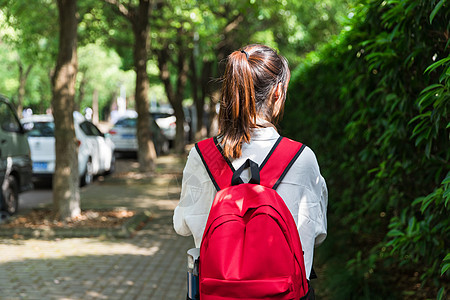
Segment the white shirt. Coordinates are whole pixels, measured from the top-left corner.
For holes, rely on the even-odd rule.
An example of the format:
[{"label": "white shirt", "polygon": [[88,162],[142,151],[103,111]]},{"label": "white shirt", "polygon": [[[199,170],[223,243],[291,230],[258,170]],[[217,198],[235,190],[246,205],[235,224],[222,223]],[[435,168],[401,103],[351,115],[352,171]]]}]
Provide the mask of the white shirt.
[{"label": "white shirt", "polygon": [[[320,244],[325,240],[327,233],[327,222],[326,215],[328,196],[325,180],[321,175],[315,155],[310,148],[306,147],[286,175],[276,190],[285,202],[293,216],[298,229],[304,253],[304,258],[307,278],[309,278],[313,260],[314,247]],[[175,230],[178,234],[187,236],[193,234],[195,246],[199,248],[209,213],[216,191],[212,182],[196,149],[192,147],[183,174],[182,187],[180,201],[174,212],[173,221]],[[280,134],[272,127],[257,128],[252,131],[250,143],[242,144],[242,157],[231,161],[236,170],[249,158],[260,165],[274,145]],[[244,172],[241,176],[244,182],[249,182],[249,172]]]}]

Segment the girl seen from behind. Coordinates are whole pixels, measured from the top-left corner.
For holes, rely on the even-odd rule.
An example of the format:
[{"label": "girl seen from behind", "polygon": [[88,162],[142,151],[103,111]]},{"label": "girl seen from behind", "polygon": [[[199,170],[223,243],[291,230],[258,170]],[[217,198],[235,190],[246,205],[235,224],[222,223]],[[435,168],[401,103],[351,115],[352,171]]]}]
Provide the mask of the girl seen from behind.
[{"label": "girl seen from behind", "polygon": [[[214,140],[232,170],[237,170],[249,159],[261,167],[278,142],[280,137],[275,126],[282,115],[290,76],[287,60],[272,49],[263,45],[249,45],[230,54],[227,61],[225,72],[222,78],[219,118],[219,134]],[[304,147],[300,155],[293,162],[276,189],[291,213],[299,234],[304,255],[306,277],[310,278],[314,248],[323,242],[327,234],[327,188],[314,153],[310,148]],[[218,190],[211,178],[197,149],[193,148],[190,152],[183,174],[182,189],[179,203],[174,212],[173,222],[175,231],[181,235],[193,235],[196,248],[200,247],[211,206]],[[251,171],[247,170],[241,174],[242,182],[248,182],[252,176]]]}]

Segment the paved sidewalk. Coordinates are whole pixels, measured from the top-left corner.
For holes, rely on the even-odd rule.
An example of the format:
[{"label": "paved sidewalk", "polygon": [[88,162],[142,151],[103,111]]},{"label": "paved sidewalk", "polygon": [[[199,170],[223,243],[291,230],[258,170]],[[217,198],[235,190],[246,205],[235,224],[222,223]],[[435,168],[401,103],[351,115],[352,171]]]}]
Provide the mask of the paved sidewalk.
[{"label": "paved sidewalk", "polygon": [[[183,162],[173,155],[158,159],[158,176],[143,176],[136,172],[132,172],[105,179],[83,189],[81,194],[82,208],[103,208],[120,206],[129,208],[150,210],[153,214],[153,219],[133,237],[128,239],[88,238],[67,238],[50,240],[38,239],[0,239],[0,299],[171,299],[185,299],[186,291],[186,250],[193,246],[192,237],[179,237],[172,228],[172,217],[173,209],[177,203],[181,185],[181,173]],[[119,164],[130,164],[130,161],[118,160]],[[137,167],[132,164],[128,168]]]}]

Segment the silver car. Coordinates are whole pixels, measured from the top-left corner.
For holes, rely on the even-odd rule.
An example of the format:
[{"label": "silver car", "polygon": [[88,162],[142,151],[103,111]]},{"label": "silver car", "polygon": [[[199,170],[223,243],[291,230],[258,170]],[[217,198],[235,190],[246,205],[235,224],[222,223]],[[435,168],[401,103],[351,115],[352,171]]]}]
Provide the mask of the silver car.
[{"label": "silver car", "polygon": [[[137,118],[133,117],[125,117],[118,120],[114,125],[109,132],[111,139],[115,145],[115,151],[124,153],[129,152],[137,152],[138,148],[138,143],[136,135],[137,129]],[[151,125],[152,137],[155,148],[157,155],[166,154],[169,150],[169,142],[156,122],[152,119],[150,119]]]},{"label": "silver car", "polygon": [[0,207],[1,211],[11,215],[17,212],[19,199],[18,195],[19,193],[33,188],[32,179],[32,163],[30,155],[30,150],[25,131],[21,125],[15,111],[12,106],[6,98],[0,95],[0,182],[1,186],[0,201]]}]

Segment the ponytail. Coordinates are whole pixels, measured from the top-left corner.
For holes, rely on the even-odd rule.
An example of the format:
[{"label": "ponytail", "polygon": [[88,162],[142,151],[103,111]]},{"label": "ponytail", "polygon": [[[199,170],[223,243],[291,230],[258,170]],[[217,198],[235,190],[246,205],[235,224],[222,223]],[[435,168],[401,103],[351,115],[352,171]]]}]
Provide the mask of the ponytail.
[{"label": "ponytail", "polygon": [[[262,116],[269,121],[273,121],[277,119],[278,115],[274,115],[273,110],[273,99],[274,89],[280,82],[285,83],[286,89],[289,73],[286,60],[282,57],[278,56],[274,50],[266,46],[258,45],[250,45],[239,51],[235,51],[229,55],[222,81],[222,85],[220,101],[219,122],[219,134],[222,138],[220,143],[223,149],[224,155],[229,158],[237,158],[241,156],[242,152],[242,142],[249,143],[251,136],[251,130],[257,126],[256,121],[258,116]],[[285,97],[285,89],[282,96]]]},{"label": "ponytail", "polygon": [[227,66],[225,71],[221,93],[219,119],[223,121],[219,125],[220,132],[223,136],[222,143],[225,157],[235,158],[241,156],[242,142],[250,142],[250,128],[255,127],[256,121],[255,94],[252,76],[247,56],[242,52],[235,51],[229,56]]}]

